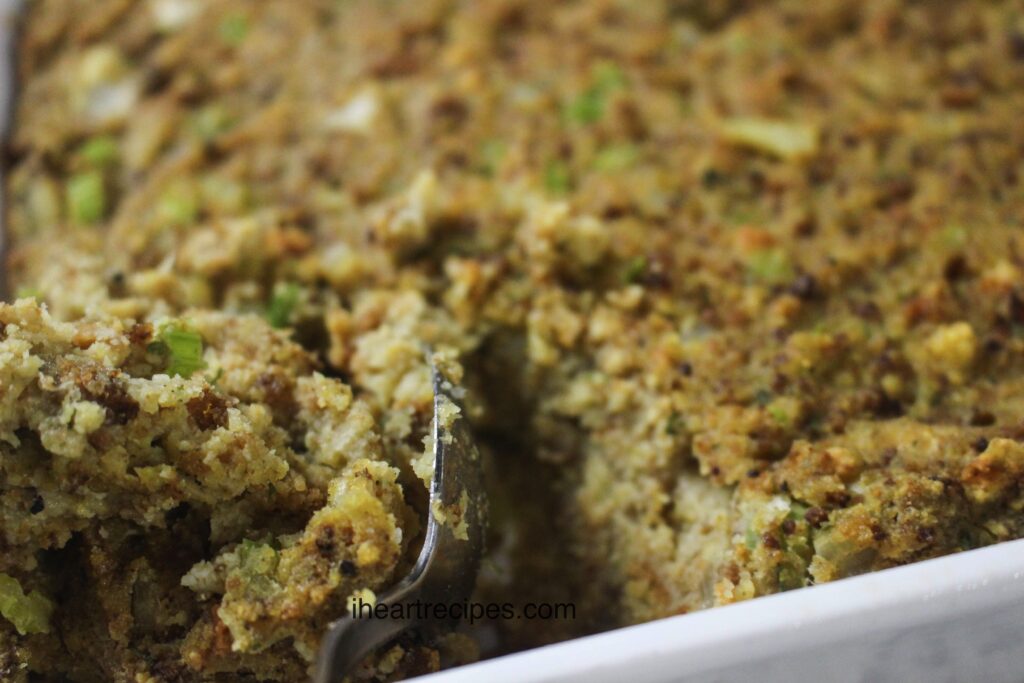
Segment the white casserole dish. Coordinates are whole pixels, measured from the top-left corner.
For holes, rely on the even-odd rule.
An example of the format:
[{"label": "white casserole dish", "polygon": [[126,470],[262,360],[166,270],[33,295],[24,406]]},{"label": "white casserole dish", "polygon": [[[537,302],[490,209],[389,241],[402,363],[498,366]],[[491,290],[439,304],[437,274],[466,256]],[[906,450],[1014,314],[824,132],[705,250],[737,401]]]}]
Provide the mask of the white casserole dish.
[{"label": "white casserole dish", "polygon": [[1024,682],[1024,539],[892,569],[623,629],[495,659],[417,679],[433,683],[508,682],[659,683],[670,681],[755,681],[762,683],[885,681],[905,683]]},{"label": "white casserole dish", "polygon": [[[888,681],[933,683],[971,681],[1024,683],[1024,539],[845,580],[619,630],[481,662],[417,679],[433,683],[558,681],[588,683],[657,683],[665,681],[757,681],[761,683]],[[0,0],[0,133],[7,129],[12,79],[12,22],[19,0]]]}]

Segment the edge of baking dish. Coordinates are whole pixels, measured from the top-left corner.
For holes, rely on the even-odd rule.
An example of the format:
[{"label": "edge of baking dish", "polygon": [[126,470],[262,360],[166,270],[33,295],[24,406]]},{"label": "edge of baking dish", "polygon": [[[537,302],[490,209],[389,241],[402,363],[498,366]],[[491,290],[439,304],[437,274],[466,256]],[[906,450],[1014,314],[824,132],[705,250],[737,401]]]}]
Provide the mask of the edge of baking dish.
[{"label": "edge of baking dish", "polygon": [[[21,5],[24,0],[0,0],[0,140],[6,140],[13,117],[13,103],[15,76],[15,57],[14,53],[15,27]],[[0,300],[7,300],[6,245],[4,223],[6,219],[5,193],[0,186]],[[0,162],[0,184],[5,183],[5,171],[4,164]]]},{"label": "edge of baking dish", "polygon": [[556,681],[590,683],[630,681],[757,681],[763,683],[882,681],[920,682],[960,681],[1020,682],[1024,677],[1024,545],[1022,539],[908,565],[590,636],[477,663],[415,679],[432,683]]}]

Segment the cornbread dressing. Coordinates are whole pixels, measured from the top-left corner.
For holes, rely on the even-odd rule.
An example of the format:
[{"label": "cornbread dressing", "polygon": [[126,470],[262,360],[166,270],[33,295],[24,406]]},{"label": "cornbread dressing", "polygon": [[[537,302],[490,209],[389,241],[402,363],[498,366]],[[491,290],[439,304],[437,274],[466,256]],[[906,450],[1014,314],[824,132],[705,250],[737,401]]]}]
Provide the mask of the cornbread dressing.
[{"label": "cornbread dressing", "polygon": [[432,389],[427,348],[467,393],[463,409],[486,460],[492,522],[477,600],[574,603],[575,620],[505,620],[429,643],[407,635],[366,660],[353,679],[395,680],[476,658],[536,645],[851,576],[1024,536],[1024,126],[1024,2],[584,0],[31,0],[21,23],[15,125],[7,145],[5,274],[17,301],[0,305],[0,671],[3,681],[305,681],[326,624],[407,574],[418,552],[430,507]]}]

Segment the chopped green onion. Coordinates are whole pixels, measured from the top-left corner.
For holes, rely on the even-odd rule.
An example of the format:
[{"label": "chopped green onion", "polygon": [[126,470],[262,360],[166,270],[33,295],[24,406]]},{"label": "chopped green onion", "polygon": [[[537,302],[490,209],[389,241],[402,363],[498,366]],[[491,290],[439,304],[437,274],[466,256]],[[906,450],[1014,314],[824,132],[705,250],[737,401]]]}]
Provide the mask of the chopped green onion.
[{"label": "chopped green onion", "polygon": [[295,283],[288,283],[277,287],[267,307],[266,317],[273,328],[284,328],[289,324],[294,309],[298,302],[300,294],[300,289]]},{"label": "chopped green onion", "polygon": [[247,18],[239,14],[233,14],[224,18],[220,24],[218,29],[221,39],[232,46],[238,46],[244,41],[249,31],[249,24]]},{"label": "chopped green onion", "polygon": [[119,153],[119,147],[116,139],[111,136],[105,135],[101,135],[90,139],[79,148],[78,153],[84,161],[95,166],[104,166],[117,160]]},{"label": "chopped green onion", "polygon": [[66,189],[66,200],[69,214],[73,221],[82,224],[92,224],[102,219],[106,211],[106,202],[103,175],[96,171],[90,171],[74,175],[69,179]]},{"label": "chopped green onion", "polygon": [[571,186],[571,180],[569,168],[564,162],[558,161],[552,161],[545,167],[544,178],[544,184],[546,189],[552,193],[557,194],[564,194],[568,192]]},{"label": "chopped green onion", "polygon": [[648,263],[646,258],[642,256],[634,257],[627,265],[622,279],[629,284],[635,284],[639,282],[646,272],[648,268]]},{"label": "chopped green onion", "polygon": [[50,618],[54,609],[54,603],[35,590],[25,595],[18,580],[4,573],[0,573],[0,615],[12,624],[20,635],[43,633],[48,633],[50,629]]},{"label": "chopped green onion", "polygon": [[150,350],[167,356],[169,360],[166,370],[167,374],[173,376],[190,377],[193,373],[206,367],[206,363],[203,359],[203,344],[201,336],[195,332],[173,324],[163,328],[159,334],[156,342],[150,345]]}]

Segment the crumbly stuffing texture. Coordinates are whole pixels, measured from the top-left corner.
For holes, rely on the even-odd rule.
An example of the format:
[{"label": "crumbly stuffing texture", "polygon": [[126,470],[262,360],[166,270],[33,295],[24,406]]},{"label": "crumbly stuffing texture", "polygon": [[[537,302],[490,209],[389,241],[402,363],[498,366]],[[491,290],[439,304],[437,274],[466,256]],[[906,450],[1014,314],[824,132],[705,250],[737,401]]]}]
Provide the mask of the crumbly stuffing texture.
[{"label": "crumbly stuffing texture", "polygon": [[[302,680],[327,624],[345,612],[346,599],[357,590],[384,590],[397,579],[422,524],[407,502],[400,479],[414,482],[409,463],[388,454],[371,409],[346,384],[317,372],[315,358],[259,317],[195,311],[175,320],[126,324],[117,318],[87,318],[74,323],[57,322],[37,302],[27,299],[0,305],[0,501],[0,572],[45,596],[49,622],[28,627],[5,621],[5,641],[13,638],[12,625],[26,637],[20,657],[30,670],[88,680],[215,678],[243,673],[262,680]],[[204,368],[184,377],[168,375],[162,332],[169,327],[192,330],[204,343]],[[90,654],[92,629],[101,631],[102,659]],[[408,667],[409,672],[424,671],[422,660]]]},{"label": "crumbly stuffing texture", "polygon": [[[1024,5],[1018,0],[917,3],[880,0],[771,1],[317,0],[35,0],[25,21],[19,68],[23,86],[8,156],[9,277],[16,292],[45,303],[52,319],[25,301],[3,311],[16,321],[2,362],[3,488],[3,557],[24,588],[55,596],[72,570],[89,574],[89,601],[117,606],[140,591],[189,606],[148,613],[152,631],[125,623],[131,610],[108,608],[109,621],[53,617],[63,640],[0,626],[0,670],[29,666],[78,680],[99,676],[72,654],[95,640],[119,671],[166,661],[183,680],[220,675],[296,681],[315,634],[286,609],[291,595],[310,595],[314,622],[353,583],[304,550],[321,529],[356,523],[380,551],[372,576],[384,584],[414,552],[407,505],[426,516],[422,441],[433,408],[424,349],[442,350],[465,369],[466,406],[488,466],[493,529],[480,583],[483,600],[576,602],[577,620],[496,623],[497,651],[516,649],[952,553],[1024,535],[1024,244],[1024,127]],[[207,368],[187,379],[158,379],[160,360],[129,339],[136,325],[160,326],[170,319],[201,335]],[[358,510],[337,497],[347,477],[364,465],[380,485]],[[367,675],[400,676],[439,653],[410,647],[403,667],[389,654]],[[167,562],[155,563],[173,532],[189,540]],[[204,431],[187,409],[201,400],[200,419],[228,424]],[[157,434],[189,442],[187,448],[143,441]],[[125,461],[155,469],[149,479],[124,469]],[[29,513],[38,490],[47,505],[38,521]],[[349,558],[359,550],[345,542],[329,556]],[[127,420],[124,396],[141,407]],[[209,465],[197,454],[226,453]]]}]

